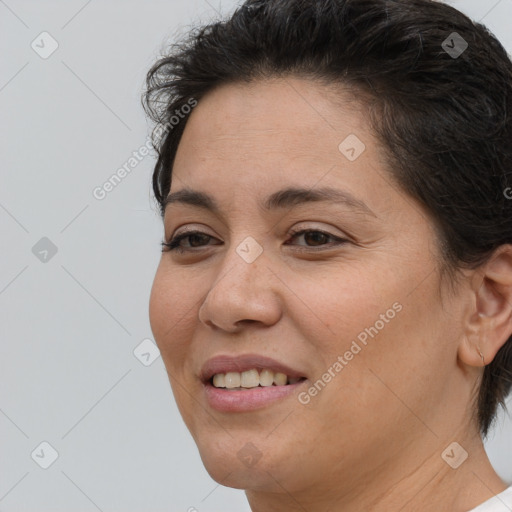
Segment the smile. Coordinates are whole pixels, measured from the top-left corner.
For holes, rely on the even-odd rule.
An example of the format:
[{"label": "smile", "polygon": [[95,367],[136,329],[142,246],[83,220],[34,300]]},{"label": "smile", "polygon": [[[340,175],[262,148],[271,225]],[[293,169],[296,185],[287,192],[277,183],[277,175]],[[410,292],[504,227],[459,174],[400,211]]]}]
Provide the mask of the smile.
[{"label": "smile", "polygon": [[212,381],[213,386],[217,388],[224,388],[230,390],[238,390],[249,389],[258,387],[281,386],[297,383],[304,378],[298,377],[290,377],[283,373],[279,372],[274,372],[268,369],[264,369],[260,372],[256,369],[252,369],[242,372],[238,372],[218,373],[213,376]]},{"label": "smile", "polygon": [[222,412],[241,412],[264,408],[277,401],[290,396],[307,380],[303,373],[273,359],[257,354],[234,355],[219,355],[207,361],[200,374],[207,403],[212,408]]}]

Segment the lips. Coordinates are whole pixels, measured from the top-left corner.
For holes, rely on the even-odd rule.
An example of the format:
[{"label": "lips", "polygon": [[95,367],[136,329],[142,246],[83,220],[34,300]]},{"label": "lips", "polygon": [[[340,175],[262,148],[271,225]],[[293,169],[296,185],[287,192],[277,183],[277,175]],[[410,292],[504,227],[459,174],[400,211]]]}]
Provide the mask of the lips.
[{"label": "lips", "polygon": [[206,383],[216,374],[232,372],[237,372],[241,373],[253,369],[261,370],[266,369],[286,374],[289,378],[305,378],[304,373],[288,366],[271,358],[255,354],[246,354],[237,356],[225,355],[218,355],[208,360],[203,366],[200,373],[200,377],[203,383]]}]

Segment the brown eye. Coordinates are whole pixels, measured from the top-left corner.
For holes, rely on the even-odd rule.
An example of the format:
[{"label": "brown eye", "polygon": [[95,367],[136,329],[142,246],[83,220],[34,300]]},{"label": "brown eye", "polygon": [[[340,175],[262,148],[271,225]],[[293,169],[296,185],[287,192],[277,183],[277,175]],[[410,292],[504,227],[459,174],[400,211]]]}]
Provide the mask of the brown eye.
[{"label": "brown eye", "polygon": [[[183,233],[173,238],[168,242],[162,242],[163,252],[176,250],[176,251],[181,253],[189,251],[195,248],[200,248],[207,245],[207,242],[211,239],[215,238],[211,236],[199,231],[191,231],[189,232]],[[180,241],[189,239],[190,246],[182,246]]]},{"label": "brown eye", "polygon": [[[297,238],[303,236],[305,241],[307,245],[298,245],[301,247],[321,247],[325,245],[329,248],[335,245],[339,245],[348,242],[348,240],[338,237],[326,232],[320,230],[314,229],[303,229],[290,233],[292,239]],[[329,238],[330,239],[334,240],[334,243],[328,243]]]},{"label": "brown eye", "polygon": [[319,231],[311,231],[304,233],[304,239],[307,243],[312,242],[313,245],[318,245],[316,244],[322,245],[322,243],[327,243],[327,239],[329,238],[329,235]]},{"label": "brown eye", "polygon": [[[187,235],[181,239],[189,238],[190,244],[193,247],[201,246],[201,241],[205,242],[205,238],[206,239],[206,243],[211,237],[210,236],[202,233],[198,233],[194,234],[191,234]],[[197,245],[194,243],[196,241]]]}]

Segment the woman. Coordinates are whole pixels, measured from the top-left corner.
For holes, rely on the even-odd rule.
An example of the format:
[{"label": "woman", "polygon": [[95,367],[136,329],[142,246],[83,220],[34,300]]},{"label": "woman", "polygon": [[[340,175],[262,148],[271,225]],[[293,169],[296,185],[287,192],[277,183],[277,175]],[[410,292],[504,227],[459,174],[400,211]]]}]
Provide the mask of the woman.
[{"label": "woman", "polygon": [[150,300],[150,321],[180,411],[211,477],[223,485],[245,490],[252,511],[512,511],[512,488],[496,474],[486,455],[482,441],[511,388],[512,363],[512,63],[495,36],[450,6],[427,0],[247,0],[229,19],[195,30],[149,70],[145,106],[160,128],[154,144],[159,154],[152,181],[164,223],[165,241]]}]

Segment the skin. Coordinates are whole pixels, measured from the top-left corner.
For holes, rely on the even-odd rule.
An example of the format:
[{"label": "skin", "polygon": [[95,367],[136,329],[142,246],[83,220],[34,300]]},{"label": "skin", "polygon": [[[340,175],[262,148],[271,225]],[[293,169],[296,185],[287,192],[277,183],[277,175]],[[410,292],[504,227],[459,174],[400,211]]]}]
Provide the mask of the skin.
[{"label": "skin", "polygon": [[[194,253],[163,252],[150,298],[150,321],[180,411],[211,477],[223,485],[245,490],[253,512],[283,511],[467,511],[507,488],[494,471],[486,455],[471,404],[483,371],[482,350],[487,365],[512,332],[512,248],[505,245],[486,265],[474,271],[462,271],[454,288],[440,272],[437,240],[429,213],[393,183],[377,140],[367,126],[364,114],[348,92],[337,92],[337,101],[327,87],[304,79],[290,77],[245,84],[224,85],[206,95],[193,110],[181,140],[174,165],[171,193],[189,187],[211,194],[220,205],[221,217],[198,207],[176,203],[167,206],[164,222],[166,240],[188,229],[197,229],[214,238],[186,239],[180,243]],[[256,353],[272,357],[302,372],[308,379],[299,390],[306,391],[347,351],[360,332],[373,325],[397,302],[403,307],[306,406],[293,395],[257,411],[241,413],[218,412],[208,406],[198,374],[205,361],[218,354]],[[368,215],[342,204],[315,202],[268,212],[258,207],[257,201],[282,188],[294,185],[311,189],[326,185],[349,192],[374,212]],[[349,161],[337,147],[350,134],[356,134],[367,148],[355,161]],[[263,253],[251,264],[242,259],[235,249],[249,235],[263,247]],[[455,470],[440,455],[455,440],[470,456]],[[337,246],[334,238],[288,234],[293,227],[321,230],[348,241]],[[262,456],[250,468],[236,454],[250,441]]]}]

